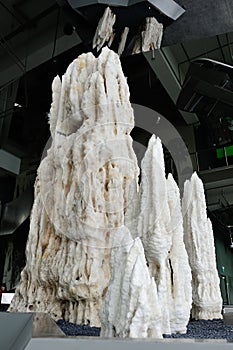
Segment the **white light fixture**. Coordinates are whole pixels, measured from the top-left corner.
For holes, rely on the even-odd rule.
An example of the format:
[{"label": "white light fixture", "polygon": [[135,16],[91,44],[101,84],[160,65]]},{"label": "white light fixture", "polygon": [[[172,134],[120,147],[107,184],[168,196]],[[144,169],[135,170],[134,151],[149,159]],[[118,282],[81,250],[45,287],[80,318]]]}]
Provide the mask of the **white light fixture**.
[{"label": "white light fixture", "polygon": [[14,103],[14,107],[21,108],[22,108],[22,105],[21,105],[16,102]]}]

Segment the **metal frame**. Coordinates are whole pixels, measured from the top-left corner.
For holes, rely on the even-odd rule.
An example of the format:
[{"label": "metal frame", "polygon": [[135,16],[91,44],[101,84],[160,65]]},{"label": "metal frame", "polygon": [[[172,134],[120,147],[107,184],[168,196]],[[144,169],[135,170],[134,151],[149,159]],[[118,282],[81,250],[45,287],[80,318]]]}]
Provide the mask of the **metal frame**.
[{"label": "metal frame", "polygon": [[80,8],[86,6],[97,4],[104,4],[110,6],[122,6],[127,7],[141,2],[146,1],[160,12],[166,16],[174,20],[177,20],[180,16],[184,14],[185,10],[173,0],[67,0],[71,7],[74,9]]}]

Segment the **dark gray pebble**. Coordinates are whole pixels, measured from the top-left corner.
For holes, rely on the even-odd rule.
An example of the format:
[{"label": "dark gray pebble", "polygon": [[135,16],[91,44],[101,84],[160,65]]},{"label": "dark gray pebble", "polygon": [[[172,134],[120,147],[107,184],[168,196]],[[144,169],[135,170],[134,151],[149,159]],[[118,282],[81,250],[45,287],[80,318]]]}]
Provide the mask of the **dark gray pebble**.
[{"label": "dark gray pebble", "polygon": [[186,334],[180,334],[164,335],[164,338],[185,338],[218,339],[225,339],[232,340],[233,338],[233,326],[229,325],[225,325],[222,319],[216,319],[212,320],[191,320],[188,325]]},{"label": "dark gray pebble", "polygon": [[98,327],[91,327],[88,325],[78,325],[73,323],[67,322],[63,320],[59,320],[58,319],[57,324],[61,329],[67,336],[99,336],[100,334],[100,328]]},{"label": "dark gray pebble", "polygon": [[[164,335],[164,338],[188,338],[211,339],[224,339],[233,340],[233,326],[227,325],[224,324],[223,320],[219,319],[215,319],[213,320],[202,320],[194,321],[196,320],[191,320],[188,325],[186,334],[180,334]],[[60,319],[57,323],[58,325],[67,336],[100,336],[100,327],[91,327],[88,325],[77,325]]]}]

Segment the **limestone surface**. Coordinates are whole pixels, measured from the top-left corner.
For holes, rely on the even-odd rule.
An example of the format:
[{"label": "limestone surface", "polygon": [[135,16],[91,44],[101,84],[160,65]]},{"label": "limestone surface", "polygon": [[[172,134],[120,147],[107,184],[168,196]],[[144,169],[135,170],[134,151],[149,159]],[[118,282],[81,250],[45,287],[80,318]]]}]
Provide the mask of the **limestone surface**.
[{"label": "limestone surface", "polygon": [[138,182],[139,170],[130,132],[134,126],[134,117],[129,98],[129,89],[121,68],[119,56],[105,47],[97,59],[90,53],[81,55],[71,63],[62,79],[55,77],[52,86],[52,101],[49,121],[52,140],[51,146],[40,165],[35,185],[35,196],[26,251],[26,264],[9,311],[36,312],[47,312],[55,319],[62,319],[76,323],[102,327],[101,336],[136,337],[150,337],[161,338],[163,334],[184,333],[189,319],[191,304],[193,299],[192,317],[208,319],[221,317],[221,298],[215,260],[213,233],[210,221],[207,217],[203,185],[195,173],[185,185],[182,209],[182,215],[179,190],[171,174],[166,179],[162,144],[159,138],[152,136],[141,164],[141,177],[140,192]]},{"label": "limestone surface", "polygon": [[97,59],[90,53],[79,56],[68,68],[61,81],[57,76],[53,83],[53,101],[51,106],[50,121],[52,144],[40,165],[35,186],[35,199],[31,215],[30,231],[26,251],[26,265],[21,275],[21,279],[9,311],[29,311],[48,312],[56,319],[63,318],[67,321],[100,326],[99,311],[108,286],[110,275],[110,253],[115,236],[119,227],[125,224],[125,213],[131,201],[130,187],[137,188],[138,178],[137,160],[132,147],[132,140],[129,134],[134,125],[133,111],[129,101],[129,92],[125,77],[122,72],[118,55],[105,47]]},{"label": "limestone surface", "polygon": [[[132,52],[134,54],[145,52],[156,49],[160,48],[162,40],[163,32],[163,24],[158,22],[155,17],[146,17],[145,20],[145,25],[138,29],[139,34],[136,39]],[[114,25],[118,19],[111,9],[110,7],[106,7],[103,15],[100,19],[97,27],[95,33],[92,44],[93,48],[97,48],[97,53],[104,45],[111,46],[115,38]],[[121,56],[125,48],[127,38],[130,29],[126,26],[123,30],[121,34],[121,38],[118,44],[118,55]]]},{"label": "limestone surface", "polygon": [[98,51],[103,47],[105,43],[107,43],[109,47],[110,47],[114,38],[114,32],[113,27],[116,20],[116,16],[111,10],[108,6],[106,8],[103,15],[100,19],[98,25],[96,29],[95,35],[93,39],[93,48],[97,47],[97,51]]},{"label": "limestone surface", "polygon": [[172,235],[172,243],[169,256],[169,264],[172,271],[172,297],[170,307],[170,321],[171,333],[186,333],[187,329],[186,328],[190,318],[190,312],[192,304],[191,269],[189,263],[188,256],[184,242],[183,221],[179,187],[171,174],[169,174],[167,180],[167,189],[168,203],[170,211],[170,220],[168,227]]},{"label": "limestone surface", "polygon": [[147,17],[146,20],[145,28],[142,30],[136,41],[134,46],[133,51],[134,54],[142,52],[145,52],[156,49],[159,49],[161,45],[163,33],[163,24],[158,22],[155,17]]},{"label": "limestone surface", "polygon": [[127,27],[125,27],[122,33],[120,43],[118,49],[118,55],[121,56],[125,48],[127,37],[129,32],[129,28]]},{"label": "limestone surface", "polygon": [[209,319],[222,318],[221,310],[222,308],[222,301],[220,289],[220,282],[216,266],[215,246],[211,221],[207,216],[206,204],[203,183],[196,173],[194,173],[191,178],[192,179],[185,181],[182,205],[184,221],[184,240],[187,251],[192,272],[192,296],[193,300],[192,313],[192,317],[196,319]]},{"label": "limestone surface", "polygon": [[153,135],[150,140],[141,166],[142,170],[140,190],[141,194],[140,204],[140,213],[138,223],[138,233],[141,237],[149,267],[151,276],[154,277],[157,286],[159,302],[162,310],[162,330],[163,334],[169,334],[172,332],[186,332],[186,327],[189,319],[191,304],[191,278],[188,260],[183,241],[182,215],[179,203],[179,192],[171,176],[166,180],[162,145],[160,139]]},{"label": "limestone surface", "polygon": [[101,336],[106,337],[122,337],[145,338],[149,337],[158,338],[162,338],[161,321],[161,308],[158,300],[157,289],[154,279],[150,276],[146,261],[142,244],[140,238],[133,240],[131,235],[126,227],[121,227],[121,240],[119,233],[118,238],[121,242],[120,246],[112,249],[111,258],[111,277],[108,290],[102,306],[101,314]]}]

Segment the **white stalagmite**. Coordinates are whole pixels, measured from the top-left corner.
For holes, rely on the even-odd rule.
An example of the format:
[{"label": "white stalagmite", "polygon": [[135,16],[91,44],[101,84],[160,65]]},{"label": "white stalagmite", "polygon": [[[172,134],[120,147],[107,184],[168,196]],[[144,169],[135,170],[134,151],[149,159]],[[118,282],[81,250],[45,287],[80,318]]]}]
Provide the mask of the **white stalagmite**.
[{"label": "white stalagmite", "polygon": [[166,181],[162,144],[160,140],[153,135],[150,140],[141,166],[142,172],[140,190],[141,188],[140,213],[138,223],[138,234],[141,235],[146,257],[149,264],[150,273],[155,279],[157,285],[159,302],[162,310],[162,331],[164,334],[177,333],[185,333],[189,319],[192,300],[191,281],[191,273],[183,239],[183,222],[180,201],[179,190],[171,174]]},{"label": "white stalagmite", "polygon": [[142,31],[136,41],[134,46],[133,51],[134,54],[142,52],[146,52],[151,50],[158,49],[160,48],[163,34],[163,24],[158,22],[155,17],[147,17],[145,27]]},{"label": "white stalagmite", "polygon": [[104,12],[104,13],[99,22],[93,40],[93,48],[97,47],[97,51],[98,51],[103,47],[105,43],[107,43],[109,47],[110,47],[114,38],[114,34],[113,27],[115,23],[116,17],[115,13],[114,15],[113,13],[109,7],[107,7]]},{"label": "white stalagmite", "polygon": [[189,321],[192,302],[191,271],[189,264],[187,252],[185,248],[183,234],[183,221],[179,189],[172,175],[169,173],[167,181],[167,188],[168,202],[170,210],[170,216],[169,229],[172,235],[172,244],[169,258],[172,269],[172,301],[170,307],[170,319],[171,333],[186,333],[186,327]]},{"label": "white stalagmite", "polygon": [[157,290],[155,282],[150,276],[146,261],[142,244],[140,238],[133,240],[131,235],[126,227],[121,227],[118,237],[119,246],[112,249],[111,258],[111,277],[109,287],[106,296],[102,305],[102,309],[100,314],[101,324],[101,336],[106,337],[122,337],[143,338],[147,337],[162,338],[161,325],[161,310],[157,294]]},{"label": "white stalagmite", "polygon": [[170,221],[170,213],[167,197],[165,170],[162,145],[160,140],[153,135],[149,141],[148,146],[141,164],[141,168],[142,172],[140,190],[141,188],[140,213],[138,223],[138,233],[142,240],[151,275],[154,278],[157,285],[159,302],[162,309],[162,332],[165,334],[171,334],[170,319],[171,292],[172,288],[171,283],[171,270],[169,264],[169,254],[172,243],[172,232],[168,230],[167,225]]},{"label": "white stalagmite", "polygon": [[214,240],[212,226],[210,219],[207,217],[206,204],[203,184],[200,178],[194,173],[191,178],[192,179],[185,181],[182,205],[184,221],[184,240],[188,254],[192,273],[192,292],[193,296],[192,317],[196,319],[207,319],[222,318],[221,310],[222,308],[222,302],[220,290],[218,272],[217,272]]},{"label": "white stalagmite", "polygon": [[81,55],[71,63],[61,81],[57,76],[53,83],[53,100],[50,113],[50,124],[52,139],[52,144],[38,170],[38,176],[35,185],[35,198],[31,216],[30,230],[26,250],[26,265],[21,275],[21,281],[17,289],[9,311],[30,311],[47,312],[55,319],[63,318],[71,322],[100,326],[99,311],[108,286],[110,275],[110,251],[119,227],[123,226],[128,205],[128,194],[131,187],[137,188],[138,178],[137,160],[132,147],[132,140],[129,134],[134,125],[133,111],[129,101],[129,92],[126,80],[123,74],[118,55],[105,47],[97,59],[90,53]]},{"label": "white stalagmite", "polygon": [[[139,171],[130,133],[134,125],[133,111],[129,99],[129,89],[121,68],[119,56],[105,47],[97,59],[90,53],[81,55],[71,63],[61,80],[57,76],[52,83],[52,102],[49,121],[52,139],[51,147],[40,165],[35,186],[35,199],[31,215],[30,230],[26,250],[26,264],[9,311],[34,312],[47,312],[55,319],[61,318],[74,323],[100,326],[100,309],[103,336],[135,337],[150,337],[161,338],[164,333],[185,332],[191,306],[190,269],[183,241],[182,218],[177,185],[171,175],[166,180],[162,145],[160,139],[152,136],[142,162],[141,194],[138,193],[138,179]],[[216,267],[213,235],[211,223],[207,217],[204,192],[201,180],[194,174],[189,182],[185,183],[183,206],[185,242],[192,271],[193,301],[192,317],[208,319],[220,318],[222,304]]]}]

